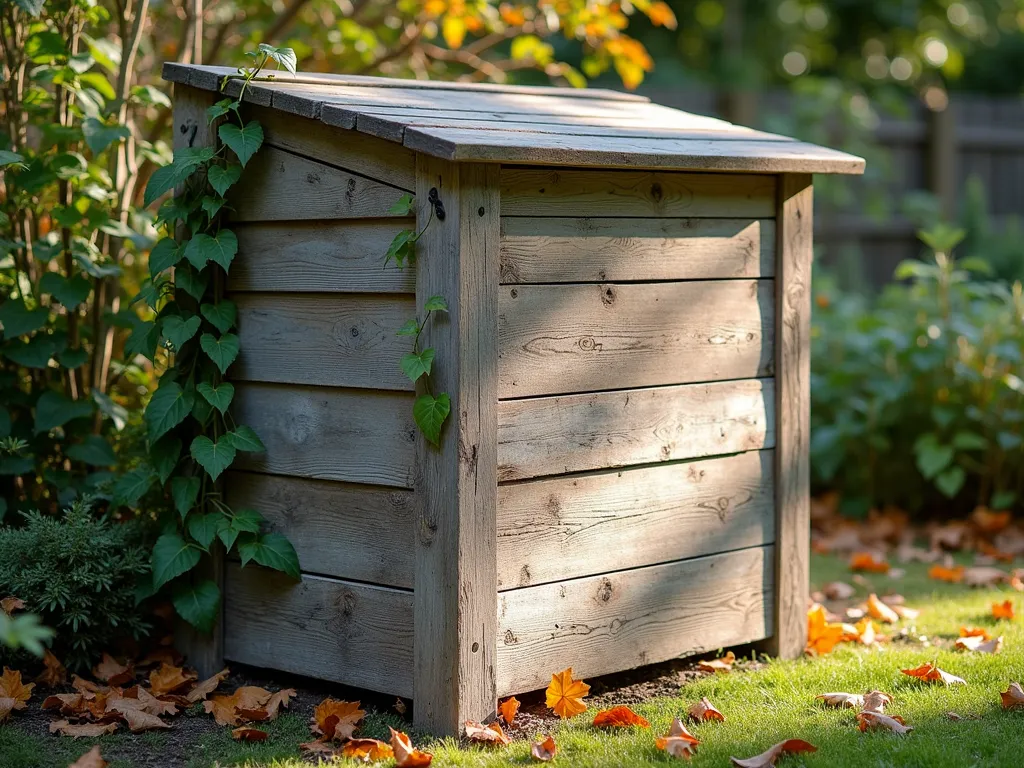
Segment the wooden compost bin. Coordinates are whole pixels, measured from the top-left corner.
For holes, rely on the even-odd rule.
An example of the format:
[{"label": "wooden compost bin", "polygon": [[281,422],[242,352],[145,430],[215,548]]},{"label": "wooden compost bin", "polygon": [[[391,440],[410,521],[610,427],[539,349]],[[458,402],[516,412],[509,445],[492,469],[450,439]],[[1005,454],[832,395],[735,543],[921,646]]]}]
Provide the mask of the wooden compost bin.
[{"label": "wooden compost bin", "polygon": [[[552,672],[568,667],[587,677],[760,639],[772,653],[793,657],[803,651],[808,573],[809,302],[812,249],[812,173],[861,173],[861,158],[654,105],[639,97],[610,91],[470,85],[302,74],[254,84],[245,96],[266,137],[235,190],[231,226],[241,244],[227,287],[238,308],[242,355],[229,372],[237,387],[235,413],[260,434],[268,449],[226,477],[229,502],[257,509],[296,545],[304,575],[301,583],[259,567],[223,566],[224,612],[219,635],[195,651],[202,666],[226,659],[413,698],[417,724],[442,733],[494,713],[496,698],[546,686]],[[437,349],[433,387],[451,394],[452,408],[439,450],[428,446],[412,422],[413,388],[398,366],[411,341],[394,333],[434,294],[445,295],[452,310],[427,324],[427,343]],[[167,64],[163,76],[176,83],[175,134],[178,145],[212,142],[204,115],[227,68]],[[414,269],[383,268],[384,254],[396,232],[425,226]],[[416,193],[416,221],[388,213],[407,191]],[[436,190],[446,215],[430,220],[429,190]]]}]

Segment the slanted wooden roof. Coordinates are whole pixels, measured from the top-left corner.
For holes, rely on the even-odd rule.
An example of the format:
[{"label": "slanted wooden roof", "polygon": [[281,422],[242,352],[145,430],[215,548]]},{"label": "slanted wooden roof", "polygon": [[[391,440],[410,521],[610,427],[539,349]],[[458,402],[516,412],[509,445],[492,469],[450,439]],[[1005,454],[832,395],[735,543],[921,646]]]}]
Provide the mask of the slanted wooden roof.
[{"label": "slanted wooden roof", "polygon": [[[572,166],[636,167],[682,170],[862,174],[865,161],[857,156],[650,103],[645,97],[608,90],[456,83],[308,73],[274,73],[274,80],[252,83],[244,100],[393,141],[411,149],[448,160]],[[166,80],[212,91],[218,90],[223,77],[237,72],[232,68],[166,63],[162,74]],[[227,82],[226,95],[237,96],[241,85],[237,79]]]}]

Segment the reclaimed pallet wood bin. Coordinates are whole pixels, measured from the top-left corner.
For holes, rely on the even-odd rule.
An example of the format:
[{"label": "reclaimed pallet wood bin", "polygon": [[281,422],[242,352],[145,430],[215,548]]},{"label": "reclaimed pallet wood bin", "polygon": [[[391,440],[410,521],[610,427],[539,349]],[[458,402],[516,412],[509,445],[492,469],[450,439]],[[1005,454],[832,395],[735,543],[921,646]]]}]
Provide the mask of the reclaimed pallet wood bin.
[{"label": "reclaimed pallet wood bin", "polygon": [[[238,306],[242,354],[229,372],[237,387],[235,414],[258,432],[268,449],[226,476],[225,493],[233,506],[256,508],[297,547],[303,573],[301,583],[260,567],[223,563],[224,608],[219,632],[191,649],[200,666],[226,659],[411,698],[417,724],[438,733],[455,733],[466,719],[483,720],[494,712],[497,698],[541,688],[563,667],[586,678],[761,639],[772,653],[793,657],[803,651],[808,573],[809,327],[813,173],[861,173],[861,158],[655,105],[638,96],[608,91],[441,83],[299,73],[252,84],[245,109],[262,124],[266,139],[236,187],[230,225],[240,244],[226,289]],[[435,294],[445,295],[451,309],[426,325],[427,344],[437,349],[432,388],[451,394],[452,407],[438,450],[413,425],[414,388],[398,366],[411,341],[395,332]],[[167,64],[163,76],[175,84],[174,130],[178,146],[213,141],[204,116],[229,68]],[[425,227],[413,269],[383,268],[384,254],[396,232]],[[415,220],[388,212],[406,192],[416,194]],[[444,220],[432,214],[431,190],[444,206]]]}]

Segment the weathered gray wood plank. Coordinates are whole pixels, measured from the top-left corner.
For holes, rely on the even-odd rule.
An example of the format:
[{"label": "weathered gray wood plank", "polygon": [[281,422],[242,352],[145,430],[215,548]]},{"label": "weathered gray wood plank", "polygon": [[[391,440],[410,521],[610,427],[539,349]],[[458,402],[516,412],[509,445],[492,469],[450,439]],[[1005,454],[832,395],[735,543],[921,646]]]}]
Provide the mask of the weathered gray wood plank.
[{"label": "weathered gray wood plank", "polygon": [[689,462],[500,485],[498,495],[498,583],[501,590],[576,578],[608,570],[634,568],[770,543],[775,539],[773,451],[768,450]]},{"label": "weathered gray wood plank", "polygon": [[499,304],[499,397],[507,398],[755,377],[770,375],[774,364],[774,284],[768,279],[628,284],[521,285],[501,288]]},{"label": "weathered gray wood plank", "polygon": [[810,474],[809,465],[810,415],[810,338],[813,199],[812,182],[810,176],[782,176],[780,183],[778,224],[777,359],[778,380],[777,393],[778,432],[776,457],[777,521],[776,581],[778,585],[775,635],[767,645],[772,654],[795,659],[802,654],[806,643],[806,603],[809,586]]},{"label": "weathered gray wood plank", "polygon": [[308,575],[297,583],[282,573],[251,565],[244,568],[229,563],[226,577],[225,656],[230,660],[262,668],[274,669],[403,697],[412,696],[413,622],[411,592]]},{"label": "weathered gray wood plank", "polygon": [[498,414],[498,477],[500,481],[727,454],[773,447],[775,439],[775,393],[773,380],[763,379],[560,396],[499,402]]},{"label": "weathered gray wood plank", "polygon": [[388,218],[396,216],[388,210],[405,193],[400,189],[269,146],[260,150],[249,162],[240,180],[229,192],[229,201],[232,206],[231,221],[266,221],[326,219]]},{"label": "weathered gray wood plank", "polygon": [[275,474],[406,488],[412,488],[415,474],[415,427],[412,420],[412,396],[408,393],[249,383],[236,384],[233,410],[236,420],[253,427],[268,449],[264,454],[241,454],[239,468]]},{"label": "weathered gray wood plank", "polygon": [[506,167],[501,170],[502,210],[504,216],[607,217],[678,217],[771,218],[775,216],[775,177],[764,175],[734,175],[640,171],[609,171],[542,169]]},{"label": "weathered gray wood plank", "polygon": [[396,337],[396,331],[416,314],[413,297],[358,294],[287,295],[259,293],[236,295],[234,299],[238,307],[238,332],[242,351],[231,371],[232,379],[237,380],[412,391],[414,387],[399,367],[402,355],[409,351],[408,337]]},{"label": "weathered gray wood plank", "polygon": [[228,280],[228,291],[415,293],[415,270],[383,269],[383,257],[393,239],[401,230],[412,228],[414,222],[408,219],[249,223],[232,227],[239,241],[239,253],[232,265]]},{"label": "weathered gray wood plank", "polygon": [[[417,246],[417,298],[420,310],[431,295],[445,296],[450,311],[435,315],[426,326],[424,343],[438,350],[430,381],[433,394],[449,393],[452,407],[437,449],[420,437],[418,441],[421,475],[417,490],[422,507],[417,540],[415,591],[415,722],[434,733],[458,734],[465,720],[484,721],[495,713],[496,540],[497,318],[499,219],[498,167],[494,166],[457,166],[422,157],[417,170],[418,226],[425,231]],[[430,214],[429,193],[435,189],[447,212],[443,220]]]},{"label": "weathered gray wood plank", "polygon": [[576,678],[586,678],[761,639],[773,632],[773,549],[768,546],[504,592],[499,597],[498,693],[502,696],[546,687],[553,671],[571,666]]},{"label": "weathered gray wood plank", "polygon": [[772,220],[726,219],[537,218],[505,217],[502,221],[501,262],[501,283],[549,283],[770,277],[774,274],[775,226]]},{"label": "weathered gray wood plank", "polygon": [[265,517],[270,529],[284,534],[294,545],[304,570],[322,575],[408,589],[413,588],[415,499],[412,491],[236,471],[226,472],[225,491],[227,503],[234,509],[255,509]]}]

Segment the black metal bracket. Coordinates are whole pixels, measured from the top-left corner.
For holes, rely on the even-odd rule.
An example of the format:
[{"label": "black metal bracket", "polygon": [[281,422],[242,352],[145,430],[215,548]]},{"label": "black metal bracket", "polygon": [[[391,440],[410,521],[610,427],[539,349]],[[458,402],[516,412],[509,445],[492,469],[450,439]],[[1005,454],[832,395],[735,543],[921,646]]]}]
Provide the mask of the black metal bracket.
[{"label": "black metal bracket", "polygon": [[443,203],[439,197],[437,187],[432,187],[428,193],[428,202],[433,206],[434,214],[439,221],[444,221],[446,216],[445,209]]}]

